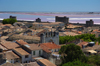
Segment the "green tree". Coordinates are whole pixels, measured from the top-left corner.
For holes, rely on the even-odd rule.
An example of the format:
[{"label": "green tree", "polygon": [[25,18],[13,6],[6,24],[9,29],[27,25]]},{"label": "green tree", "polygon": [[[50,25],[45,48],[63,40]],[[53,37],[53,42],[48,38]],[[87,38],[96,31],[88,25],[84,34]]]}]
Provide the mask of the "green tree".
[{"label": "green tree", "polygon": [[17,22],[17,20],[13,18],[9,18],[7,19],[3,19],[2,23],[5,24],[12,24],[16,22]]},{"label": "green tree", "polygon": [[80,47],[74,44],[70,44],[62,46],[59,52],[59,54],[63,55],[62,56],[61,58],[62,60],[62,64],[66,63],[67,62],[71,62],[78,59],[79,60],[83,62],[87,62],[88,59],[87,58],[82,51]]},{"label": "green tree", "polygon": [[78,61],[69,62],[62,65],[63,66],[93,66],[86,63],[80,62],[82,61],[76,60]]},{"label": "green tree", "polygon": [[[92,41],[96,41],[97,39],[95,36],[94,34],[81,34],[83,35],[70,36],[60,36],[59,39],[59,43],[61,44],[65,44],[66,42],[70,42],[76,39],[83,39],[83,40],[88,42]],[[100,38],[98,38],[99,42],[100,40]]]},{"label": "green tree", "polygon": [[88,63],[94,66],[100,66],[100,56],[98,55],[92,55],[88,57]]}]

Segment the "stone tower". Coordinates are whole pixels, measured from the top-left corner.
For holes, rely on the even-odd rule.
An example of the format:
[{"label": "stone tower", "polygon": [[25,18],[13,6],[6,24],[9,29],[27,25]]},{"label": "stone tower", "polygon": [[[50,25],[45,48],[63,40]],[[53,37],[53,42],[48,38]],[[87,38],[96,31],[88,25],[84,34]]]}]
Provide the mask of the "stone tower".
[{"label": "stone tower", "polygon": [[42,19],[38,18],[37,17],[36,22],[41,22],[41,20]]},{"label": "stone tower", "polygon": [[53,42],[58,45],[59,45],[59,32],[57,31],[53,31],[55,32],[49,31],[51,32],[46,32],[42,33],[40,37],[41,37],[41,41],[40,42],[42,43]]},{"label": "stone tower", "polygon": [[65,17],[61,17],[55,16],[55,22],[62,22],[66,24],[70,23],[69,22],[69,17],[63,16]]},{"label": "stone tower", "polygon": [[86,27],[90,27],[94,25],[94,21],[90,19],[90,21],[86,21]]}]

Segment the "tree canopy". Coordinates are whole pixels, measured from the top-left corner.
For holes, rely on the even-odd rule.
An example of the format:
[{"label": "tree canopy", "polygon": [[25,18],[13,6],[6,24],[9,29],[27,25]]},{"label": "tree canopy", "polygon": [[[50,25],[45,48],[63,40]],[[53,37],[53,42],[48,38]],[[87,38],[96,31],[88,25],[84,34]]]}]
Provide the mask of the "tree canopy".
[{"label": "tree canopy", "polygon": [[88,41],[88,42],[92,41],[96,41],[97,39],[94,34],[81,34],[83,35],[70,36],[60,36],[59,39],[59,43],[61,44],[65,44],[66,42],[70,42],[76,39],[83,39],[84,41]]},{"label": "tree canopy", "polygon": [[100,56],[98,55],[92,55],[88,57],[88,63],[94,66],[100,66]]},{"label": "tree canopy", "polygon": [[61,58],[62,60],[62,64],[69,62],[71,62],[78,59],[79,60],[83,62],[87,62],[88,59],[87,58],[82,51],[80,47],[74,44],[70,44],[62,46],[60,50],[59,49],[59,54],[63,55],[62,56]]},{"label": "tree canopy", "polygon": [[76,60],[78,61],[69,62],[62,65],[63,66],[93,66],[86,63],[80,62],[82,61]]},{"label": "tree canopy", "polygon": [[17,20],[13,18],[9,18],[7,19],[3,19],[2,23],[5,24],[12,24],[16,22],[17,22]]}]

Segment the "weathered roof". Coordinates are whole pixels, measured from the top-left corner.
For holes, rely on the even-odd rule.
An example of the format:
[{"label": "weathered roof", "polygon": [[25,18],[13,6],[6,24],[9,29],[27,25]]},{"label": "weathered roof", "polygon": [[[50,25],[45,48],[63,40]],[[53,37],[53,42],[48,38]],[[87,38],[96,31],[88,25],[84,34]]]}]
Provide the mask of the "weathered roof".
[{"label": "weathered roof", "polygon": [[79,35],[77,33],[73,32],[60,32],[66,35],[72,36]]},{"label": "weathered roof", "polygon": [[21,45],[25,45],[28,44],[28,43],[22,40],[16,40],[17,43]]},{"label": "weathered roof", "polygon": [[6,58],[9,60],[19,58],[19,56],[17,56],[14,52],[10,51],[7,51],[6,54]]},{"label": "weathered roof", "polygon": [[81,47],[82,49],[82,45],[86,45],[84,46],[88,45],[88,42],[83,41],[83,42],[78,43],[77,45]]},{"label": "weathered roof", "polygon": [[36,63],[38,62],[29,62],[31,63],[25,63],[21,65],[23,66],[41,66]]},{"label": "weathered roof", "polygon": [[30,49],[31,50],[41,50],[42,49],[39,45],[33,44],[26,44],[28,45],[23,45],[26,47]]},{"label": "weathered roof", "polygon": [[56,43],[50,42],[46,43],[44,43],[40,44],[40,45],[44,51],[48,52],[52,52],[48,49],[57,49],[62,48],[60,46],[55,44]]},{"label": "weathered roof", "polygon": [[3,46],[1,44],[0,47],[2,50],[6,50],[8,49]]},{"label": "weathered roof", "polygon": [[14,42],[6,41],[2,42],[1,41],[1,45],[2,45],[8,49],[12,49],[15,48],[20,46]]},{"label": "weathered roof", "polygon": [[83,52],[88,52],[93,53],[97,53],[97,51],[91,50],[83,50]]},{"label": "weathered roof", "polygon": [[20,54],[23,55],[28,55],[30,54],[21,48],[15,48],[14,50]]},{"label": "weathered roof", "polygon": [[57,66],[46,59],[40,59],[39,61],[42,63],[46,66]]},{"label": "weathered roof", "polygon": [[43,43],[39,45],[43,45],[50,49],[55,49],[62,48],[58,45],[57,45],[53,42],[49,42],[47,43]]},{"label": "weathered roof", "polygon": [[0,66],[17,66],[15,64],[7,62],[8,63],[6,63]]},{"label": "weathered roof", "polygon": [[94,45],[93,47],[89,47],[83,48],[86,50],[96,50],[100,48],[100,45]]},{"label": "weathered roof", "polygon": [[36,37],[23,35],[13,35],[8,38],[11,40],[20,40],[18,39],[27,40],[36,41],[40,41],[40,37]]}]

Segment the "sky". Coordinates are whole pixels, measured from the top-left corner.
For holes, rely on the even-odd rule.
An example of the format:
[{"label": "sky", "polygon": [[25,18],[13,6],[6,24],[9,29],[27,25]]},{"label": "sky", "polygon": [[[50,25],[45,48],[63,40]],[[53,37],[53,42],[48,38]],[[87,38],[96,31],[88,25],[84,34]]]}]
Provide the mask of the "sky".
[{"label": "sky", "polygon": [[17,11],[32,12],[100,12],[100,0],[0,0],[0,11]]}]

